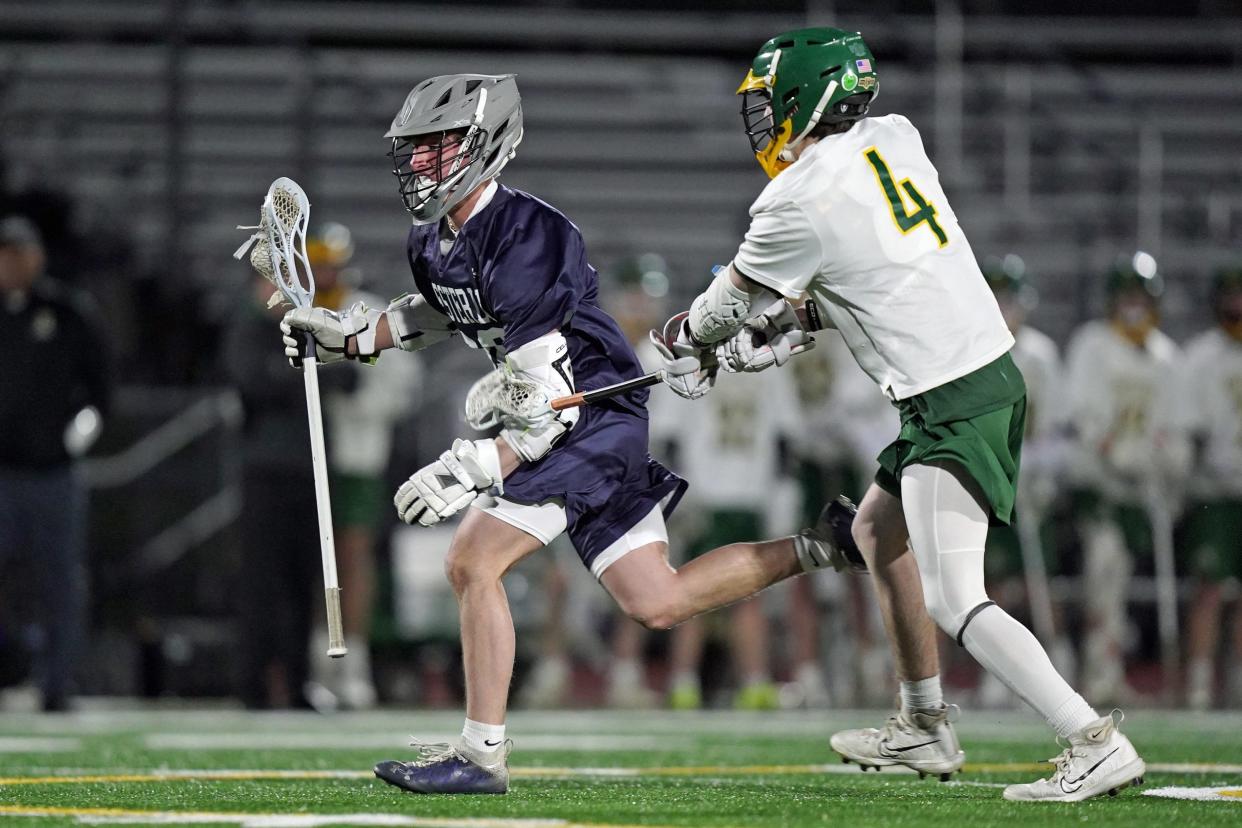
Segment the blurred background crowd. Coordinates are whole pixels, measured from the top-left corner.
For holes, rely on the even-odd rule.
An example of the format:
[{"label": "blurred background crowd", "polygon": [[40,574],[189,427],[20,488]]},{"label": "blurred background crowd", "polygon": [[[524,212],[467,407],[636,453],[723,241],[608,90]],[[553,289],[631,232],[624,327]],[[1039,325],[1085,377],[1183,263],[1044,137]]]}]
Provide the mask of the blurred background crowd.
[{"label": "blurred background crowd", "polygon": [[[60,710],[101,697],[232,699],[254,708],[460,705],[455,604],[441,567],[451,529],[403,527],[389,504],[399,482],[464,434],[464,392],[489,366],[477,353],[449,346],[321,372],[349,657],[332,663],[324,655],[320,570],[302,377],[285,363],[267,286],[231,257],[272,178],[291,175],[312,198],[311,258],[323,307],[377,303],[410,290],[402,211],[381,135],[415,81],[446,72],[518,73],[527,134],[503,181],[547,199],[580,226],[601,277],[602,301],[636,343],[696,294],[734,251],[765,178],[749,154],[733,93],[758,45],[773,33],[808,23],[861,30],[875,53],[883,87],[872,113],[902,112],[916,124],[1011,327],[1031,398],[1017,525],[989,538],[989,593],[1030,624],[1090,699],[1242,707],[1242,10],[1225,0],[1173,4],[1133,0],[1120,18],[1105,3],[895,0],[750,3],[622,0],[453,4],[275,0],[0,0],[0,705]],[[858,577],[806,576],[735,607],[655,635],[618,616],[569,550],[552,546],[505,580],[519,630],[516,699],[527,706],[884,706],[894,687],[869,582]],[[692,482],[670,529],[675,561],[725,541],[798,531],[837,493],[860,497],[897,425],[896,413],[829,330],[814,350],[755,378],[724,377],[708,398],[689,404],[657,389],[652,394],[653,451]],[[945,674],[958,702],[1001,707],[1015,702],[944,642]]]}]

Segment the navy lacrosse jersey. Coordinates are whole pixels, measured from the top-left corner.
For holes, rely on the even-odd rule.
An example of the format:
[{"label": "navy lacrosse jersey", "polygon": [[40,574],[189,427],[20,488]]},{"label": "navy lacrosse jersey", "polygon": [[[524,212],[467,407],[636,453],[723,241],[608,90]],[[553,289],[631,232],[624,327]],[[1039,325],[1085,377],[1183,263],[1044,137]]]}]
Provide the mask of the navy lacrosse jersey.
[{"label": "navy lacrosse jersey", "polygon": [[[614,320],[598,306],[598,274],[587,261],[582,234],[562,213],[529,194],[499,185],[491,201],[466,222],[455,239],[442,232],[442,223],[412,226],[406,250],[417,290],[432,307],[451,319],[470,346],[486,350],[495,366],[502,364],[505,355],[546,334],[559,331],[567,341],[575,391],[587,391],[642,375],[640,360]],[[522,465],[505,480],[504,498],[522,503],[538,503],[560,498],[566,505],[569,535],[588,567],[597,554],[627,531],[667,496],[684,490],[685,482],[650,458],[647,445],[647,389],[641,389],[583,409],[575,427],[542,459]]]}]

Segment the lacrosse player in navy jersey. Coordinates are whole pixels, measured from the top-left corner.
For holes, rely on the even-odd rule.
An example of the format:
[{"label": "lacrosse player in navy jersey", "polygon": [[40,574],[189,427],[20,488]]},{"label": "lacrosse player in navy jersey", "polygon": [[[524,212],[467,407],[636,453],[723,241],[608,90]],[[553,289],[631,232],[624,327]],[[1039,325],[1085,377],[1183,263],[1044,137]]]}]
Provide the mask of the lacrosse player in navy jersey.
[{"label": "lacrosse player in navy jersey", "polygon": [[[845,565],[842,549],[827,541],[825,528],[778,540],[722,546],[675,570],[669,565],[664,519],[686,484],[649,456],[645,389],[593,405],[524,419],[502,412],[494,418],[503,427],[497,439],[458,440],[438,460],[415,473],[397,492],[394,505],[405,522],[432,525],[464,510],[444,566],[459,603],[466,692],[466,720],[461,739],[454,745],[420,745],[414,762],[382,761],[374,770],[386,782],[417,793],[504,793],[508,787],[505,715],[516,640],[501,577],[516,563],[566,530],[581,559],[627,614],[651,628],[669,628],[698,613],[731,603],[800,572]],[[514,76],[454,75],[431,78],[414,87],[388,133],[401,196],[414,221],[407,247],[416,291],[381,310],[358,305],[338,314],[322,308],[293,309],[282,322],[288,355],[297,360],[297,331],[313,334],[320,362],[375,358],[383,348],[414,350],[457,336],[486,353],[496,369],[473,390],[519,383],[551,399],[641,376],[640,362],[616,323],[597,304],[597,274],[587,261],[582,236],[564,215],[531,195],[502,186],[495,180],[523,138],[520,100]],[[700,377],[673,379],[697,386]]]}]

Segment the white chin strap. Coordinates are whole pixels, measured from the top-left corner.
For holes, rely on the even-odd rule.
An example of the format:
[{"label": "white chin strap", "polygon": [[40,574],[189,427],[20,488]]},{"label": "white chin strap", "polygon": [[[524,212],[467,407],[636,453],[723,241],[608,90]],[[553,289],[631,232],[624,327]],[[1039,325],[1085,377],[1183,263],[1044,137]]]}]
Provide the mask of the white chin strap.
[{"label": "white chin strap", "polygon": [[802,131],[791,139],[778,155],[779,160],[791,162],[796,160],[793,150],[809,133],[820,121],[830,99],[838,87],[838,82],[834,79],[827,87],[818,102],[807,124]]}]

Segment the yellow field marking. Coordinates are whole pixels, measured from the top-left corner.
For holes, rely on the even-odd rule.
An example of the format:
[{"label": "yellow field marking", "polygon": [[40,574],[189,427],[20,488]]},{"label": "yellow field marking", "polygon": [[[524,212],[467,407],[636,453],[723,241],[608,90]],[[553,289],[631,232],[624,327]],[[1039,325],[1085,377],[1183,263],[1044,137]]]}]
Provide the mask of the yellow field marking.
[{"label": "yellow field marking", "polygon": [[1234,789],[1232,790],[1222,790],[1218,794],[1225,797],[1242,798],[1242,789]]},{"label": "yellow field marking", "polygon": [[660,828],[660,826],[578,822],[560,819],[508,818],[417,817],[400,814],[371,813],[367,814],[298,814],[231,812],[151,811],[109,808],[92,808],[25,806],[0,806],[0,816],[51,817],[69,817],[88,822],[145,822],[165,824],[186,823],[222,823],[259,826],[266,825],[294,826],[369,825],[413,826],[417,828]]}]

